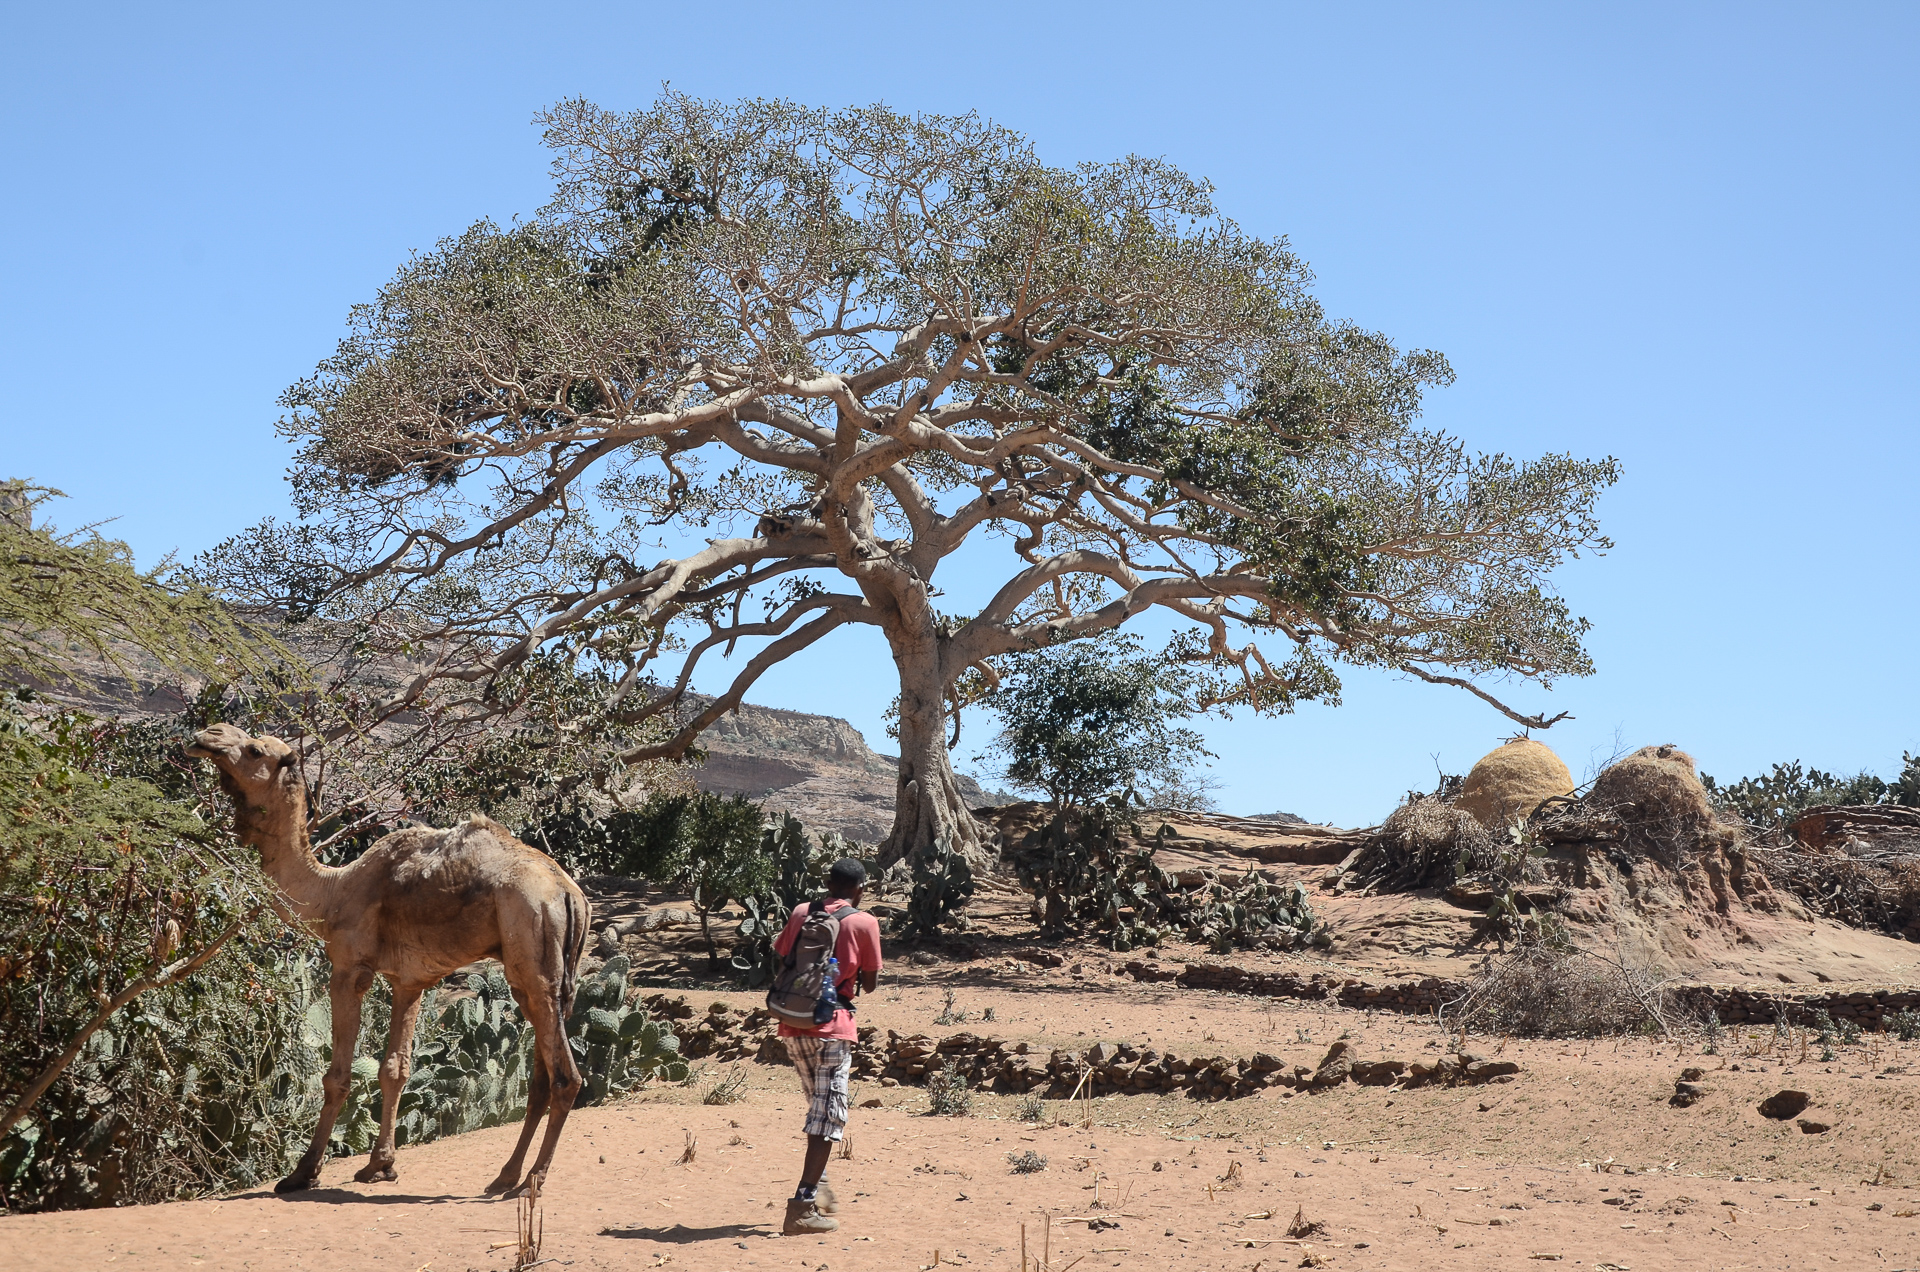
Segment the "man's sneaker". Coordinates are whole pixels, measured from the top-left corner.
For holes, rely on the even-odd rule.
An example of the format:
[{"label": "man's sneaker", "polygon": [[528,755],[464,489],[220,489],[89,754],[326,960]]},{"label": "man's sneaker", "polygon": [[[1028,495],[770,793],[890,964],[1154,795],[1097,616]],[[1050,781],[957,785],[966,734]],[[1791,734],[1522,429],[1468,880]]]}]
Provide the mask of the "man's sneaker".
[{"label": "man's sneaker", "polygon": [[821,1234],[834,1231],[838,1226],[837,1220],[822,1214],[815,1199],[792,1198],[788,1201],[783,1228],[783,1235],[798,1235]]},{"label": "man's sneaker", "polygon": [[822,1215],[836,1215],[838,1210],[837,1199],[830,1185],[826,1180],[822,1178],[816,1186],[815,1202],[816,1208]]}]

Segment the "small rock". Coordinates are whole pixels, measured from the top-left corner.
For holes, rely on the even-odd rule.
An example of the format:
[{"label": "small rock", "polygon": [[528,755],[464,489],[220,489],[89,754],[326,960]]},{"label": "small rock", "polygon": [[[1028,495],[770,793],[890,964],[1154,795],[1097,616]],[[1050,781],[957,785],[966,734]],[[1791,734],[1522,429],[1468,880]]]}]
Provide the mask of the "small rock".
[{"label": "small rock", "polygon": [[1762,1116],[1776,1120],[1787,1120],[1795,1117],[1805,1109],[1811,1101],[1808,1092],[1792,1089],[1783,1089],[1759,1104],[1756,1108]]},{"label": "small rock", "polygon": [[1311,1077],[1311,1084],[1316,1087],[1331,1087],[1346,1081],[1352,1072],[1351,1044],[1344,1040],[1333,1043]]},{"label": "small rock", "polygon": [[[1683,1080],[1676,1083],[1675,1093],[1668,1102],[1674,1107],[1681,1108],[1689,1107],[1709,1094],[1709,1088],[1695,1081]],[[1689,1070],[1689,1072],[1698,1072],[1698,1070]]]},{"label": "small rock", "polygon": [[1698,1082],[1704,1078],[1706,1072],[1700,1067],[1689,1067],[1684,1069],[1679,1076],[1679,1082]]},{"label": "small rock", "polygon": [[[1516,1062],[1479,1059],[1474,1059],[1463,1064],[1465,1075],[1470,1081],[1481,1082],[1517,1074],[1521,1068]],[[1461,1060],[1466,1061],[1464,1052]]]},{"label": "small rock", "polygon": [[884,1104],[882,1098],[877,1097],[871,1097],[861,1102],[860,1107],[864,1109],[876,1109],[883,1108]]},{"label": "small rock", "polygon": [[1831,1128],[1830,1124],[1804,1118],[1800,1118],[1797,1123],[1802,1132],[1808,1134],[1822,1134],[1828,1132]]}]

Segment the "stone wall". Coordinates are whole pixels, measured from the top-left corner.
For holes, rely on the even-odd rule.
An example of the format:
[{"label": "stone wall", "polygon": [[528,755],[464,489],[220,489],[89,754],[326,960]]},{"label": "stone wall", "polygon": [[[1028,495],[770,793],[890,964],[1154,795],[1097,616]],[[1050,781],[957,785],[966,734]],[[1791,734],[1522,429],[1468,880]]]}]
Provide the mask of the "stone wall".
[{"label": "stone wall", "polygon": [[1850,1021],[1869,1031],[1883,1029],[1888,1016],[1903,1011],[1920,1011],[1920,989],[1906,986],[1857,991],[1809,992],[1796,989],[1778,992],[1752,987],[1702,985],[1683,985],[1676,990],[1677,999],[1693,1013],[1703,1018],[1710,1009],[1724,1025],[1773,1024],[1783,1015],[1789,1024],[1808,1024],[1816,1012],[1825,1011],[1836,1020]]},{"label": "stone wall", "polygon": [[1186,988],[1207,989],[1258,996],[1335,1002],[1350,1008],[1383,1010],[1429,1015],[1466,990],[1463,982],[1441,978],[1425,978],[1400,982],[1376,983],[1319,972],[1259,972],[1222,964],[1188,964],[1179,970],[1137,960],[1126,963],[1123,970],[1138,981],[1174,981]]},{"label": "stone wall", "polygon": [[[1268,997],[1337,1002],[1344,1007],[1432,1015],[1465,992],[1466,982],[1438,977],[1381,984],[1319,972],[1264,972],[1217,964],[1188,964],[1179,969],[1136,960],[1118,969],[1142,982],[1175,982],[1184,987]],[[1804,986],[1772,988],[1684,983],[1674,989],[1676,1000],[1691,1013],[1702,1018],[1711,1009],[1725,1025],[1773,1023],[1783,1012],[1791,1024],[1806,1024],[1816,1012],[1825,1010],[1835,1019],[1852,1021],[1867,1030],[1883,1029],[1886,1017],[1901,1011],[1920,1011],[1920,988],[1908,986],[1830,991]]]},{"label": "stone wall", "polygon": [[[1299,1091],[1323,1089],[1347,1081],[1378,1086],[1477,1083],[1502,1079],[1519,1071],[1516,1064],[1467,1053],[1423,1057],[1412,1061],[1353,1058],[1347,1042],[1336,1042],[1317,1067],[1291,1065],[1260,1051],[1249,1057],[1184,1056],[1125,1044],[1100,1043],[1084,1050],[1037,1051],[1030,1045],[963,1032],[938,1037],[887,1031],[883,1039],[874,1025],[859,1026],[853,1057],[853,1076],[888,1086],[919,1083],[948,1064],[974,1088],[1015,1095],[1039,1091],[1051,1098],[1133,1092],[1148,1093],[1182,1092],[1195,1099],[1212,1101],[1243,1097],[1273,1086]],[[685,1057],[723,1061],[751,1058],[763,1063],[786,1063],[788,1058],[775,1022],[763,1008],[744,1012],[716,1001],[702,1017],[683,997],[654,994],[641,1000],[649,1010],[675,1022]]]}]

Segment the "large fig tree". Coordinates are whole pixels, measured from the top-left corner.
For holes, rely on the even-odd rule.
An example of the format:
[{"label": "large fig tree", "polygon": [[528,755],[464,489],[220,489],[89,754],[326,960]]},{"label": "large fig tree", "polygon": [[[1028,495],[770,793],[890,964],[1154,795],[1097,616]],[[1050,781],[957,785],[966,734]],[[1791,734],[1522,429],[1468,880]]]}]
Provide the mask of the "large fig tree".
[{"label": "large fig tree", "polygon": [[[1207,672],[1206,704],[1276,711],[1338,694],[1335,663],[1377,666],[1470,689],[1525,725],[1549,723],[1502,706],[1476,680],[1585,674],[1584,629],[1546,582],[1565,556],[1601,546],[1592,508],[1614,462],[1479,455],[1416,422],[1423,388],[1451,379],[1445,359],[1325,317],[1287,243],[1250,236],[1216,211],[1208,185],[1155,158],[1049,167],[1021,135],[977,118],[809,108],[775,100],[716,103],[667,92],[649,109],[623,114],[568,100],[542,115],[556,184],[550,205],[511,228],[483,222],[410,261],[352,320],[336,354],[285,395],[299,523],[262,526],[226,548],[227,583],[294,610],[350,617],[409,657],[393,702],[473,696],[540,654],[598,661],[618,678],[624,712],[674,726],[629,760],[679,757],[772,666],[856,623],[881,629],[899,674],[899,799],[886,860],[948,836],[970,851],[980,843],[950,768],[946,723],[1004,654],[1104,632],[1157,607],[1184,621],[1173,650]],[[941,608],[942,563],[983,536],[1006,554],[999,585],[956,614]],[[697,704],[684,695],[703,657],[737,651],[743,659],[725,692]]]}]

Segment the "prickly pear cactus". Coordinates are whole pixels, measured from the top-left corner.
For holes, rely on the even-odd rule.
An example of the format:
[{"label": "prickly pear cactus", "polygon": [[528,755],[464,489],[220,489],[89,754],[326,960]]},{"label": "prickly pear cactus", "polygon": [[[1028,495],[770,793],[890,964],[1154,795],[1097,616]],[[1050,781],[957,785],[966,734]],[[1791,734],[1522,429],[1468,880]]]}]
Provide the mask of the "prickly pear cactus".
[{"label": "prickly pear cactus", "polygon": [[581,981],[568,1023],[569,1042],[586,1084],[578,1103],[589,1106],[626,1092],[657,1076],[668,1081],[684,1081],[689,1069],[679,1054],[679,1041],[668,1022],[652,1020],[642,1006],[625,1002],[629,961],[623,954],[610,959],[597,973]]},{"label": "prickly pear cactus", "polygon": [[741,902],[746,914],[738,928],[738,939],[733,949],[730,965],[741,977],[747,989],[758,988],[772,981],[777,961],[773,942],[784,926],[787,912],[775,897],[750,897]]},{"label": "prickly pear cactus", "polygon": [[1288,950],[1325,942],[1324,926],[1317,924],[1306,889],[1297,881],[1283,886],[1269,883],[1256,875],[1234,890],[1216,881],[1205,886],[1188,913],[1186,925],[1189,938],[1209,945],[1215,952],[1224,953],[1240,945]]},{"label": "prickly pear cactus", "polygon": [[945,834],[938,837],[930,849],[912,860],[913,881],[905,913],[897,923],[897,931],[910,938],[925,938],[935,936],[943,926],[963,926],[963,910],[974,894],[975,882],[972,869],[962,853],[954,851],[951,834]]}]

